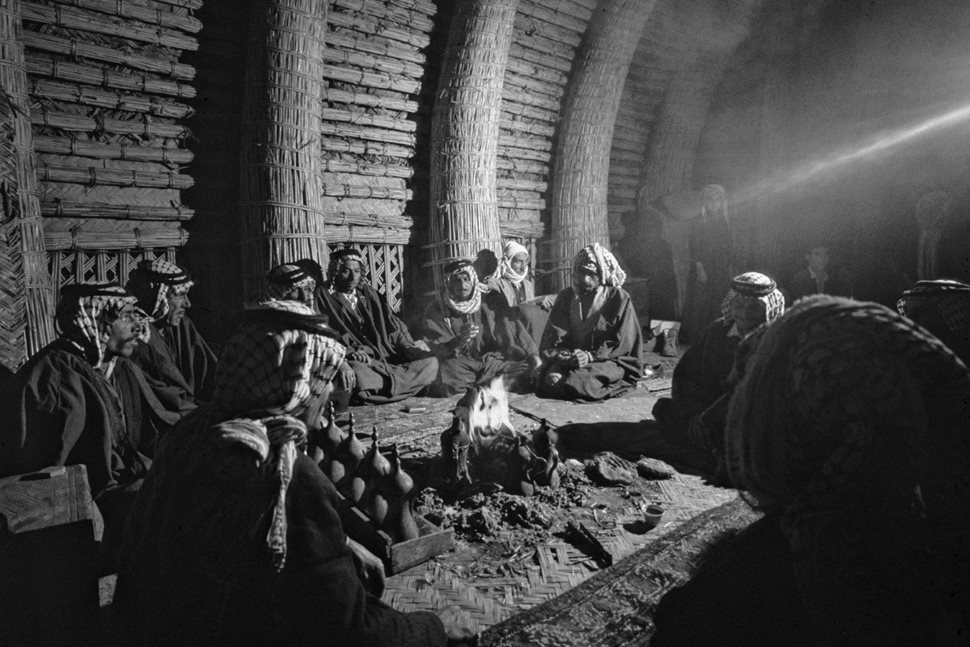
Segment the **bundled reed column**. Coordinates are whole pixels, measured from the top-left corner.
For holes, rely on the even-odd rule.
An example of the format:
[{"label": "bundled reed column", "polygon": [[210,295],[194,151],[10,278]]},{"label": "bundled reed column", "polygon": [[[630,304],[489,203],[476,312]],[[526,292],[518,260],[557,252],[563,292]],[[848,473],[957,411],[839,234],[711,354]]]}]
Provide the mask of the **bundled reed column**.
[{"label": "bundled reed column", "polygon": [[[450,30],[433,110],[430,173],[430,232],[431,264],[436,267],[456,258],[475,258],[479,251],[487,249],[499,254],[501,245],[497,196],[497,153],[501,115],[502,92],[518,0],[458,0]],[[434,272],[436,284],[440,289],[438,272]]]},{"label": "bundled reed column", "polygon": [[326,266],[328,254],[324,236],[320,148],[321,128],[321,105],[324,76],[324,40],[328,3],[317,0],[253,0],[242,123],[241,152],[241,202],[244,299],[255,299],[264,291],[264,274],[277,263],[309,257]]},{"label": "bundled reed column", "polygon": [[553,184],[551,199],[551,233],[549,267],[553,290],[569,286],[570,260],[583,246],[596,241],[609,246],[607,197],[610,154],[616,117],[626,76],[633,55],[656,0],[601,0],[591,20],[567,89],[559,135],[554,157]]},{"label": "bundled reed column", "polygon": [[25,57],[21,29],[21,9],[19,0],[0,0],[0,364],[14,371],[33,354],[53,339],[53,292],[48,271],[32,144],[32,136]]}]

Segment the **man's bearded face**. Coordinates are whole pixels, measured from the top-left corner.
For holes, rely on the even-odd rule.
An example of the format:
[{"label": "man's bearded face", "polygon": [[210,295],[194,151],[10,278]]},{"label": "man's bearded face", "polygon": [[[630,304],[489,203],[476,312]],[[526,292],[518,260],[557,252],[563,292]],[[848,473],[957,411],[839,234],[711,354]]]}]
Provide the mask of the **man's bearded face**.
[{"label": "man's bearded face", "polygon": [[474,280],[469,271],[459,271],[448,276],[448,287],[449,293],[455,301],[466,301],[472,297],[474,286]]}]

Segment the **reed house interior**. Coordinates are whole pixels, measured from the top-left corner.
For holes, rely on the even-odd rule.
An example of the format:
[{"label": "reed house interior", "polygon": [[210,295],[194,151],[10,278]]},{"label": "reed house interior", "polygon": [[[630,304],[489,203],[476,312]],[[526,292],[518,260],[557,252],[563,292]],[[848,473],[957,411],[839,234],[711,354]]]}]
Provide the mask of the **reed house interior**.
[{"label": "reed house interior", "polygon": [[970,625],[970,2],[952,0],[0,0],[0,644],[530,645],[967,645]]}]

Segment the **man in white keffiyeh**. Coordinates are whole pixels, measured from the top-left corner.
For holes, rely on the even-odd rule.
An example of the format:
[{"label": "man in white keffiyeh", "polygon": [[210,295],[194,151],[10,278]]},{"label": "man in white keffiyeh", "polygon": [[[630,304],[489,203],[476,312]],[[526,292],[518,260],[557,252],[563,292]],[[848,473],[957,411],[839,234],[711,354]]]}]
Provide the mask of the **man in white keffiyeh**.
[{"label": "man in white keffiyeh", "polygon": [[424,312],[422,332],[439,364],[438,378],[429,390],[435,395],[445,396],[464,391],[469,386],[503,375],[510,391],[531,390],[534,370],[539,363],[537,347],[523,325],[508,308],[501,295],[493,291],[484,293],[471,260],[461,259],[448,264],[443,268],[445,288],[440,300],[430,303]]},{"label": "man in white keffiyeh", "polygon": [[573,262],[573,286],[560,292],[553,305],[540,347],[545,371],[536,392],[542,395],[564,399],[595,401],[618,395],[634,387],[642,375],[641,358],[642,332],[629,294],[621,288],[626,276],[613,254],[599,243],[594,243],[580,250]]}]

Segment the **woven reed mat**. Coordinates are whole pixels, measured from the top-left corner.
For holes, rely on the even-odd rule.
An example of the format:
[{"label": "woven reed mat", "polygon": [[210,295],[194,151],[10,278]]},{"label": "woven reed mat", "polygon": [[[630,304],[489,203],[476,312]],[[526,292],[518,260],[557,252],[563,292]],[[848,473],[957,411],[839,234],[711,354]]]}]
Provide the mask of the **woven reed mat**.
[{"label": "woven reed mat", "polygon": [[[454,552],[441,555],[431,561],[388,578],[384,601],[402,611],[424,610],[435,611],[451,605],[459,606],[470,623],[482,630],[509,619],[571,590],[601,570],[594,559],[558,537],[561,522],[549,530],[549,538],[533,549],[520,552],[513,546],[505,546],[505,558],[496,560],[494,548],[460,541]],[[592,512],[583,521],[612,556],[614,563],[674,532],[687,520],[736,498],[736,491],[705,485],[699,477],[677,473],[672,479],[657,482],[656,494],[650,499],[666,509],[661,525],[647,532],[640,520],[639,501],[633,500],[617,515],[607,518]]]},{"label": "woven reed mat", "polygon": [[721,540],[734,535],[761,517],[739,498],[698,515],[663,537],[571,590],[533,609],[515,616],[485,631],[480,642],[483,647],[524,646],[561,647],[579,645],[590,647],[648,644],[655,628],[652,619],[656,607],[665,593],[688,580],[697,570],[711,547]]}]

